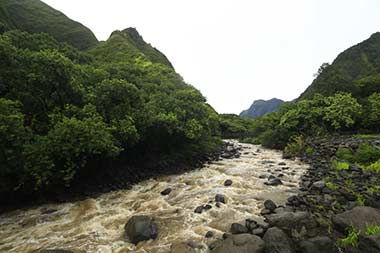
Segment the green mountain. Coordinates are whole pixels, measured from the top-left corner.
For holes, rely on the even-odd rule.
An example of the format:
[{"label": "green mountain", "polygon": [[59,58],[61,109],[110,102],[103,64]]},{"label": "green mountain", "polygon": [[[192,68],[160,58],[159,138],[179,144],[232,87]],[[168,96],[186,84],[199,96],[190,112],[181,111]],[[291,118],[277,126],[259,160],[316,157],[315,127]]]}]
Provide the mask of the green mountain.
[{"label": "green mountain", "polygon": [[310,99],[317,93],[327,96],[332,95],[338,92],[347,92],[352,93],[355,97],[360,98],[366,97],[374,92],[380,91],[380,33],[378,32],[373,34],[370,38],[346,50],[340,54],[338,56],[331,65],[325,64],[320,68],[318,76],[299,98],[302,99]]},{"label": "green mountain", "polygon": [[81,24],[70,19],[62,13],[52,8],[39,0],[0,0],[0,27],[7,27],[7,29],[17,29],[31,33],[39,33],[43,32],[49,34],[60,42],[66,42],[75,47],[82,50],[90,48],[96,45],[98,42],[94,34],[86,27]]},{"label": "green mountain", "polygon": [[285,102],[281,100],[276,98],[273,98],[269,100],[255,100],[249,109],[242,111],[239,116],[249,118],[258,118],[266,114],[276,111],[276,110]]},{"label": "green mountain", "polygon": [[165,55],[161,53],[161,52],[144,41],[142,37],[135,28],[128,28],[121,31],[114,31],[106,42],[102,42],[95,48],[91,52],[95,54],[97,58],[103,61],[109,62],[114,61],[123,61],[128,58],[130,59],[133,58],[144,57],[153,63],[160,63],[173,69],[172,65]]}]

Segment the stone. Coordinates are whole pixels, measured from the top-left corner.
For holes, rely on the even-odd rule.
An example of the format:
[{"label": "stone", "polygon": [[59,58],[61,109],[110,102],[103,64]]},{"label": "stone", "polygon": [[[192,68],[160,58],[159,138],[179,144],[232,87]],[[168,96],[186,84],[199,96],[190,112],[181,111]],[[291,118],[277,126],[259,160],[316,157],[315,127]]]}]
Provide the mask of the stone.
[{"label": "stone", "polygon": [[225,195],[221,194],[216,194],[215,198],[215,202],[220,203],[218,202],[225,204],[226,204],[226,200]]},{"label": "stone", "polygon": [[233,182],[231,181],[233,180],[228,179],[226,181],[225,179],[224,186],[231,186]]},{"label": "stone", "polygon": [[210,231],[208,231],[205,236],[205,238],[210,238],[214,236],[214,232]]},{"label": "stone", "polygon": [[251,231],[257,228],[258,227],[258,223],[254,220],[250,219],[246,219],[245,224],[246,228],[250,231]]},{"label": "stone", "polygon": [[333,241],[328,237],[324,236],[319,236],[321,237],[317,237],[309,239],[300,243],[300,249],[301,247],[303,253],[322,253],[320,252],[327,253],[335,253],[335,246]]},{"label": "stone", "polygon": [[260,227],[259,228],[253,229],[251,232],[251,234],[256,235],[261,237],[263,236],[265,232],[264,228]]},{"label": "stone", "polygon": [[170,253],[195,253],[197,252],[195,248],[191,244],[191,242],[176,242],[178,243],[173,243],[170,248]]},{"label": "stone", "polygon": [[290,240],[286,234],[280,229],[276,227],[273,227],[268,229],[263,238],[264,242],[265,242],[264,251],[266,253],[295,253],[295,251],[292,246]]},{"label": "stone", "polygon": [[195,208],[194,213],[196,213],[201,214],[203,211],[203,205],[201,206],[199,206]]},{"label": "stone", "polygon": [[360,237],[359,241],[359,245],[358,248],[360,252],[371,253],[379,253],[380,251],[380,235],[369,235],[371,236],[366,236]]},{"label": "stone", "polygon": [[128,220],[127,224],[126,224],[124,229],[125,233],[128,238],[133,244],[137,244],[138,242],[147,240],[152,239],[156,239],[158,235],[158,227],[151,217],[142,215],[137,215],[139,216],[134,216]]},{"label": "stone", "polygon": [[277,205],[271,200],[266,200],[264,203],[264,207],[270,211],[271,212],[273,212],[277,207]]},{"label": "stone", "polygon": [[380,209],[378,209],[366,206],[356,206],[352,210],[346,211],[340,214],[333,216],[332,221],[335,228],[341,233],[345,233],[347,228],[354,226],[355,228],[363,233],[366,231],[367,225],[380,225]]},{"label": "stone", "polygon": [[271,179],[270,179],[266,182],[264,184],[272,186],[275,186],[282,185],[282,181],[278,178],[273,178]]},{"label": "stone", "polygon": [[315,221],[308,212],[304,211],[295,212],[285,211],[284,211],[279,213],[273,214],[267,216],[267,221],[270,225],[271,226],[275,226],[280,228],[286,231],[290,231],[295,228],[303,228],[301,227],[310,228],[314,228],[317,224]]},{"label": "stone", "polygon": [[165,196],[170,194],[172,190],[171,188],[168,188],[164,190],[161,192],[161,195]]},{"label": "stone", "polygon": [[248,228],[244,226],[241,224],[237,223],[233,223],[231,226],[230,231],[232,234],[240,234],[247,233],[249,232]]},{"label": "stone", "polygon": [[321,180],[321,181],[314,182],[311,186],[310,188],[310,192],[314,193],[318,193],[322,192],[322,191],[324,187],[325,189],[326,185],[325,181]]},{"label": "stone", "polygon": [[209,252],[216,253],[263,253],[264,247],[264,241],[259,237],[254,235],[248,234],[240,234],[236,235],[233,235],[229,237],[223,241],[216,244],[215,247]]}]

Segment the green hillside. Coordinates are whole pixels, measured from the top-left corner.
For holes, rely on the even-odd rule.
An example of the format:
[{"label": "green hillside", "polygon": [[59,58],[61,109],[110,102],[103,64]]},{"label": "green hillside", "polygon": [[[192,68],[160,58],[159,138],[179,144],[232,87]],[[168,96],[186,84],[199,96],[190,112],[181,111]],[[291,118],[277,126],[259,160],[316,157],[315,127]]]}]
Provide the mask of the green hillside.
[{"label": "green hillside", "polygon": [[32,33],[39,33],[44,32],[49,34],[57,40],[61,42],[66,42],[79,49],[87,49],[96,45],[98,41],[93,33],[86,27],[81,24],[70,19],[60,12],[52,8],[39,0],[0,0],[0,22],[6,25],[10,29],[18,29]]},{"label": "green hillside", "polygon": [[300,97],[300,99],[310,99],[317,93],[324,95],[332,95],[339,91],[344,92],[349,92],[358,98],[367,96],[374,92],[380,92],[380,32],[374,34],[368,39],[342,52],[334,61],[331,65],[325,66],[319,75]]}]

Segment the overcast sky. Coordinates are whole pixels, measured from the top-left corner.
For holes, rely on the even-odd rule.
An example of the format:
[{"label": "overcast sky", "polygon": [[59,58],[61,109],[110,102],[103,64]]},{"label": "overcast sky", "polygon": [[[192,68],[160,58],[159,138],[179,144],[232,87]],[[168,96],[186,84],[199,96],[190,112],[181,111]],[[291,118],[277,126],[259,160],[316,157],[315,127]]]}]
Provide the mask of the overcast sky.
[{"label": "overcast sky", "polygon": [[106,40],[113,30],[121,30],[128,27],[136,27],[145,40],[164,53],[187,82],[199,89],[217,111],[221,113],[237,113],[249,107],[253,100],[276,97],[286,100],[291,100],[299,96],[313,80],[313,75],[323,62],[332,62],[338,54],[349,47],[366,39],[373,33],[380,30],[380,1],[376,0],[212,0],[63,0],[43,0],[43,1],[90,28],[100,40]]}]

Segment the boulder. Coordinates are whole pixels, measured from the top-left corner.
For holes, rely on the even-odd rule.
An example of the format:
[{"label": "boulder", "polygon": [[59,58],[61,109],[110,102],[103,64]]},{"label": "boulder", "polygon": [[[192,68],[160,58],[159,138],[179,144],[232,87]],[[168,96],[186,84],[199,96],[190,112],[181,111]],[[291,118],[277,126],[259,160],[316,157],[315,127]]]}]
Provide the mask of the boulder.
[{"label": "boulder", "polygon": [[138,242],[147,240],[152,239],[156,239],[158,235],[158,227],[151,217],[142,215],[138,215],[140,216],[134,216],[128,220],[127,224],[126,224],[124,229],[125,233],[128,238],[133,244],[137,244]]},{"label": "boulder", "polygon": [[360,237],[358,249],[361,251],[359,252],[372,253],[380,253],[380,235],[372,235],[370,236],[366,236]]},{"label": "boulder", "polygon": [[214,236],[214,232],[210,231],[209,231],[205,234],[205,238],[210,238]]},{"label": "boulder", "polygon": [[319,236],[321,237],[317,237],[309,239],[300,243],[300,249],[301,247],[303,253],[321,253],[319,252],[328,253],[335,253],[336,251],[334,243],[329,237],[323,236]]},{"label": "boulder", "polygon": [[170,253],[195,253],[197,252],[195,248],[194,247],[193,243],[183,242],[176,242],[178,243],[173,243],[170,248]]},{"label": "boulder", "polygon": [[249,231],[247,227],[242,225],[242,224],[237,223],[233,223],[231,226],[230,231],[232,234],[239,234],[248,233]]},{"label": "boulder", "polygon": [[277,207],[277,205],[271,200],[266,200],[264,203],[264,207],[271,212],[273,212]]},{"label": "boulder", "polygon": [[309,228],[313,228],[317,225],[315,221],[308,212],[302,211],[297,212],[283,211],[283,212],[272,214],[267,216],[267,221],[271,226],[275,226],[280,228],[286,231],[290,231],[295,228],[303,228],[301,227]]},{"label": "boulder", "polygon": [[334,226],[340,233],[345,233],[347,228],[354,227],[358,230],[363,232],[366,231],[367,225],[380,225],[380,209],[376,209],[371,207],[365,206],[358,206],[350,210],[334,216],[332,220]]},{"label": "boulder", "polygon": [[224,240],[223,241],[219,241],[219,243],[215,244],[214,245],[210,252],[215,253],[263,253],[264,251],[264,244],[263,240],[259,237],[254,235],[246,234],[240,234],[238,235],[232,235]]},{"label": "boulder", "polygon": [[327,187],[326,186],[326,185],[325,181],[321,180],[321,181],[314,182],[311,186],[310,188],[310,192],[313,193],[317,193],[315,194],[322,192],[323,188]]},{"label": "boulder", "polygon": [[295,252],[293,248],[290,240],[286,234],[280,229],[276,227],[271,227],[273,228],[268,229],[263,238],[263,239],[265,243],[264,248],[264,252],[267,253],[293,253]]}]

